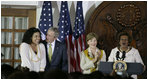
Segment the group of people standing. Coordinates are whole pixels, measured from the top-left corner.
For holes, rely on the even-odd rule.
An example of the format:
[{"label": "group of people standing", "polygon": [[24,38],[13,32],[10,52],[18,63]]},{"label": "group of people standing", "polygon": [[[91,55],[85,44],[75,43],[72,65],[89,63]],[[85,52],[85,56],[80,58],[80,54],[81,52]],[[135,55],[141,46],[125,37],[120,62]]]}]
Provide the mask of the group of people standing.
[{"label": "group of people standing", "polygon": [[[68,72],[68,64],[66,44],[59,41],[57,39],[59,35],[59,32],[57,28],[52,27],[48,29],[46,36],[46,40],[42,41],[41,38],[41,32],[36,28],[31,28],[27,30],[24,34],[22,42],[20,46],[21,64],[22,67],[26,67],[29,68],[30,71],[37,71],[35,72],[47,71],[51,69],[60,69],[64,71]],[[80,66],[83,74],[89,74],[99,69],[98,66],[101,60],[102,61],[106,61],[106,56],[105,51],[98,48],[97,47],[98,36],[95,33],[91,32],[86,37],[86,42],[88,46],[89,47],[85,50],[81,52],[80,62]],[[143,66],[144,64],[137,49],[134,49],[136,48],[130,46],[131,38],[128,33],[124,32],[122,32],[118,37],[119,46],[113,49],[112,50],[108,59],[109,62],[113,62],[117,61],[116,54],[116,52],[119,52],[119,56],[117,57],[123,57],[122,53],[124,52],[122,51],[126,52],[124,56],[125,56],[124,61],[127,62],[141,63]]]},{"label": "group of people standing", "polygon": [[46,40],[44,41],[41,40],[41,32],[36,28],[31,28],[27,30],[24,34],[22,42],[20,46],[21,65],[22,67],[26,67],[29,68],[30,71],[34,71],[38,72],[47,71],[51,69],[60,69],[64,71],[68,71],[68,67],[67,54],[66,46],[65,44],[58,41],[57,39],[59,35],[58,29],[51,27],[47,32],[46,36]]}]

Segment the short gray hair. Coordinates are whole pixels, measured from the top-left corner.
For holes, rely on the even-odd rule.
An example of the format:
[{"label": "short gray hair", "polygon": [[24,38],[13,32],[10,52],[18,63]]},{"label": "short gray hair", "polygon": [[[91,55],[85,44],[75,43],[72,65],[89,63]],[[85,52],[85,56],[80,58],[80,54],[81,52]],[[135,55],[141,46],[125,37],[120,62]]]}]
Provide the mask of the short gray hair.
[{"label": "short gray hair", "polygon": [[55,34],[56,39],[59,35],[59,31],[58,28],[54,27],[51,27],[47,30],[50,30],[54,32]]}]

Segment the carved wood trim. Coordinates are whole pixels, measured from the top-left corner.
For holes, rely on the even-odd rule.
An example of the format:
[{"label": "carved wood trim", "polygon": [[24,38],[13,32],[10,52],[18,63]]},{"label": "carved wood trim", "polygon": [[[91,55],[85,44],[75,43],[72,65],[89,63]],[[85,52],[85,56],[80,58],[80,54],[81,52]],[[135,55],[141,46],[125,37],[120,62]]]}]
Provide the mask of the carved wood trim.
[{"label": "carved wood trim", "polygon": [[[128,32],[133,38],[131,45],[139,50],[141,56],[143,60],[145,65],[147,65],[147,2],[145,1],[104,1],[96,8],[89,19],[88,23],[87,23],[85,31],[86,35],[90,32],[93,32],[97,34],[99,38],[98,43],[98,47],[105,50],[107,56],[107,60],[110,54],[111,50],[112,49],[118,45],[118,43],[116,37],[119,32],[124,31]],[[124,23],[124,20],[126,20],[126,23]],[[133,16],[131,18],[130,14],[131,15]],[[129,24],[128,21],[131,21]],[[126,8],[129,7],[130,9]],[[130,15],[128,15],[129,13]],[[121,12],[123,13],[120,13]]]}]

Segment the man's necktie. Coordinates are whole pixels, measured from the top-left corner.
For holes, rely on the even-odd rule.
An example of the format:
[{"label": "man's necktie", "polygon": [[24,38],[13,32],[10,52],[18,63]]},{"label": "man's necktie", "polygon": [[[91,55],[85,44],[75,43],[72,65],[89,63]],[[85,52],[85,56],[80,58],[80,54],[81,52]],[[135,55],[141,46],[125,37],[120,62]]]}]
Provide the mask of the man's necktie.
[{"label": "man's necktie", "polygon": [[52,55],[52,48],[50,43],[49,46],[49,52],[48,50],[49,54],[48,53],[49,56],[49,61],[51,61]]}]

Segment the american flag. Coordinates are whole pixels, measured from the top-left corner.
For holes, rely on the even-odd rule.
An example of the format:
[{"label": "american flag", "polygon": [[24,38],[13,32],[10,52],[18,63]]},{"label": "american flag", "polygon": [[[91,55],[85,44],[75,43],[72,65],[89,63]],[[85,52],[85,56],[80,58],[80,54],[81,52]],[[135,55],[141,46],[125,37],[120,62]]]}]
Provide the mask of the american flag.
[{"label": "american flag", "polygon": [[39,28],[42,34],[41,37],[42,35],[42,40],[45,40],[46,38],[46,34],[49,28],[53,26],[52,12],[52,6],[51,1],[44,1],[41,14],[39,22]]},{"label": "american flag", "polygon": [[74,55],[76,62],[75,71],[80,71],[81,73],[80,63],[80,59],[81,53],[84,49],[85,51],[85,42],[84,27],[84,21],[83,14],[82,1],[77,1],[76,15],[75,20],[75,24],[74,28],[73,37],[74,51]]},{"label": "american flag", "polygon": [[70,68],[72,67],[70,63],[71,61],[74,62],[73,57],[72,59],[71,55],[73,52],[72,36],[72,31],[70,17],[68,7],[67,1],[62,1],[61,4],[61,8],[59,22],[58,24],[59,28],[60,34],[58,38],[58,40],[60,40],[62,42],[66,42],[67,49],[68,59],[68,69],[69,67],[68,71],[70,72]]}]

